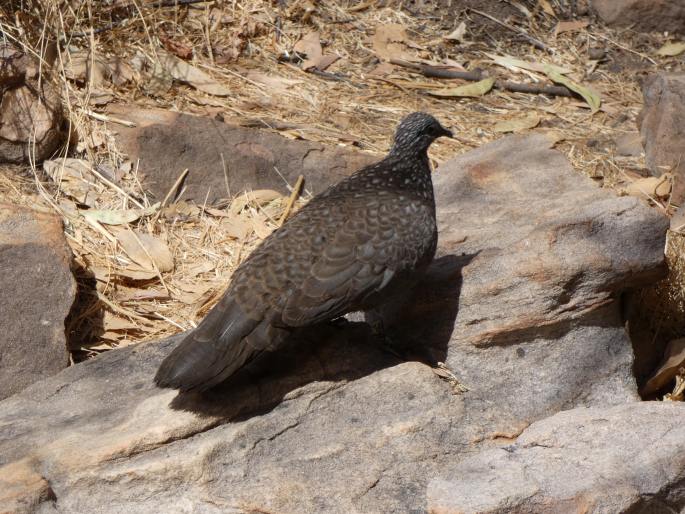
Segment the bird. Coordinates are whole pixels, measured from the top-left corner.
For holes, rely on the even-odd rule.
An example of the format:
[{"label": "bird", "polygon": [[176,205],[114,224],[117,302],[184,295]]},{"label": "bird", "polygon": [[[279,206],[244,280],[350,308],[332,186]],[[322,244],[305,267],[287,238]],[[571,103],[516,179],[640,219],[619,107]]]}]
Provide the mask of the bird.
[{"label": "bird", "polygon": [[436,211],[430,165],[427,150],[437,137],[454,137],[434,116],[423,112],[414,112],[403,118],[397,127],[391,148],[385,158],[361,169],[315,196],[280,227],[270,234],[236,269],[225,293],[196,328],[190,331],[162,362],[154,378],[157,387],[176,389],[182,392],[203,392],[224,381],[249,362],[265,352],[275,352],[295,329],[333,321],[348,313],[369,310],[381,305],[393,287],[422,272],[433,259],[437,246]]}]

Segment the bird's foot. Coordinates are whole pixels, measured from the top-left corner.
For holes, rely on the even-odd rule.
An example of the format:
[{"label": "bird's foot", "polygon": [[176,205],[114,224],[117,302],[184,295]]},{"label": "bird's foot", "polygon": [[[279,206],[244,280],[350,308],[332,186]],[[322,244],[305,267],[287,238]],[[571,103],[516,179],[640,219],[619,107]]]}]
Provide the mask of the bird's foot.
[{"label": "bird's foot", "polygon": [[369,322],[374,340],[382,351],[391,354],[402,361],[408,361],[406,355],[402,355],[392,340],[387,334],[384,328],[382,321],[378,320],[373,320],[375,321]]},{"label": "bird's foot", "polygon": [[444,380],[449,383],[452,389],[453,394],[458,395],[463,393],[469,390],[458,378],[452,370],[446,366],[446,364],[442,362],[438,362],[436,366],[431,369],[440,379]]}]

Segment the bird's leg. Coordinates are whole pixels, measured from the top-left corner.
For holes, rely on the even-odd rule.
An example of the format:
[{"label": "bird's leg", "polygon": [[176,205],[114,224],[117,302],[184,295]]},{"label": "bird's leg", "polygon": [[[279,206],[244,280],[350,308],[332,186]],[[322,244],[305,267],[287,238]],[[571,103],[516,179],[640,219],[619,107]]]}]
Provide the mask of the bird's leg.
[{"label": "bird's leg", "polygon": [[371,328],[372,334],[374,339],[382,350],[393,355],[403,361],[409,360],[406,355],[402,355],[387,333],[382,318],[379,316],[367,316],[367,322]]}]

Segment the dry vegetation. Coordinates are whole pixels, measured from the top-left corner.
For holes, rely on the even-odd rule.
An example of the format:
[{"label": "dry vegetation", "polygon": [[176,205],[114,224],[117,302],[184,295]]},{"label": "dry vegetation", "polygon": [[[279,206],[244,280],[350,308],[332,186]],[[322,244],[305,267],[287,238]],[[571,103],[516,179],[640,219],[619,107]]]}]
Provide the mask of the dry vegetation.
[{"label": "dry vegetation", "polygon": [[[118,123],[100,115],[112,102],[219,116],[228,121],[277,131],[283,135],[382,153],[389,147],[391,130],[403,115],[413,110],[431,111],[458,133],[457,139],[437,142],[430,154],[436,163],[497,138],[507,131],[556,131],[558,146],[577,168],[604,186],[619,188],[646,174],[643,157],[616,156],[614,139],[635,130],[635,120],[641,108],[640,80],[655,69],[682,69],[682,56],[660,56],[656,51],[671,39],[666,35],[607,29],[561,1],[450,1],[415,3],[379,0],[310,1],[218,0],[203,2],[128,0],[93,2],[85,0],[11,0],[0,8],[0,28],[3,38],[40,57],[63,92],[71,129],[71,145],[66,155],[85,161],[86,171],[73,173],[74,163],[58,159],[51,178],[40,169],[0,168],[0,194],[11,202],[36,205],[59,212],[65,220],[67,238],[75,254],[80,285],[79,308],[68,323],[75,359],[110,348],[167,335],[192,326],[218,298],[233,269],[258,241],[277,225],[289,200],[258,191],[211,206],[179,202],[160,206],[147,196],[138,179],[138,166],[119,153],[112,135]],[[542,67],[547,63],[561,67],[568,78],[593,90],[602,100],[595,113],[582,98],[513,92],[496,88],[477,98],[436,96],[430,92],[467,84],[462,80],[427,77],[415,68],[417,64],[450,71],[482,69],[498,79],[540,86],[553,86]],[[672,282],[654,294],[671,306],[685,304],[683,272],[674,270]],[[90,209],[127,212],[121,223],[104,223],[101,218],[83,215]],[[531,66],[493,62],[493,56],[516,57]],[[668,198],[653,197],[655,208],[668,209]],[[388,59],[409,61],[414,67],[388,65]]]}]

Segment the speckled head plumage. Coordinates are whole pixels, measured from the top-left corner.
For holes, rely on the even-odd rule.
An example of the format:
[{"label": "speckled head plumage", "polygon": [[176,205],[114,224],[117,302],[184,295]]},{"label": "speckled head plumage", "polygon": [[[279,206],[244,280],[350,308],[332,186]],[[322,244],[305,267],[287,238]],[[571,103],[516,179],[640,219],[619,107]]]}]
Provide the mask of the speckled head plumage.
[{"label": "speckled head plumage", "polygon": [[439,137],[453,137],[452,132],[441,125],[436,118],[429,114],[422,112],[414,112],[405,117],[400,123],[396,131],[394,138],[394,142],[390,152],[392,154],[414,154],[426,151],[432,142]]}]

